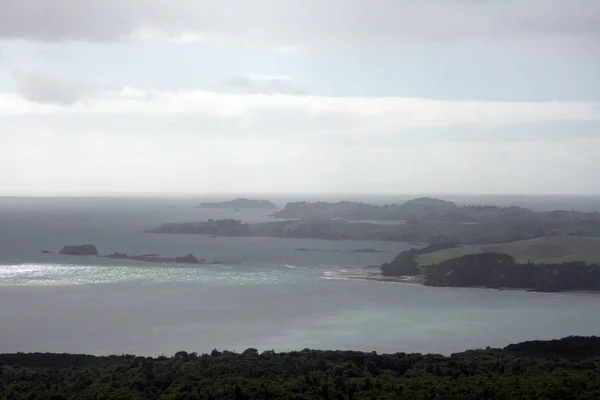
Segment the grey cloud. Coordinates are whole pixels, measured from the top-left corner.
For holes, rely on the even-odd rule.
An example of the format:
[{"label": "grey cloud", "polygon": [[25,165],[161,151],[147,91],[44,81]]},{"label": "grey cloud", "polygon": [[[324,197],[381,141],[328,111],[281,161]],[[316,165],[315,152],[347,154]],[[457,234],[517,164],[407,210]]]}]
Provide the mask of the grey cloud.
[{"label": "grey cloud", "polygon": [[301,89],[295,86],[290,77],[255,77],[247,75],[234,75],[226,79],[220,81],[214,86],[218,89],[223,89],[226,91],[230,91],[252,94],[304,94],[305,92]]},{"label": "grey cloud", "polygon": [[52,104],[69,105],[74,104],[85,99],[96,92],[96,88],[89,84],[81,82],[71,81],[65,81],[45,75],[15,71],[13,76],[17,84],[18,94],[23,98],[29,101],[40,103]]},{"label": "grey cloud", "polygon": [[237,0],[88,0],[2,0],[0,4],[0,37],[49,41],[66,40],[114,40],[126,37],[139,28],[150,27],[172,33],[191,32],[221,36],[237,36],[289,45],[311,44],[334,41],[339,44],[354,44],[362,42],[383,44],[413,38],[444,39],[450,37],[483,37],[493,35],[564,33],[600,33],[600,3],[596,0],[481,0],[435,0],[425,1],[403,0],[307,0],[256,0],[251,3]]}]

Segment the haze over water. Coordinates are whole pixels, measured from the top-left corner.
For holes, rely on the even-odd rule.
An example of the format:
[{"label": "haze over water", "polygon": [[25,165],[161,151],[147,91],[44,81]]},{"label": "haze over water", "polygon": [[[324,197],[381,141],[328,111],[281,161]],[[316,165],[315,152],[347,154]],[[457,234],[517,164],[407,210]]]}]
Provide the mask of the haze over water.
[{"label": "haze over water", "polygon": [[[27,352],[40,351],[102,354],[129,353],[144,355],[171,354],[179,350],[207,352],[214,348],[234,350],[249,348],[284,350],[308,348],[450,353],[476,347],[501,346],[521,340],[558,338],[569,335],[600,335],[600,294],[543,294],[511,291],[441,288],[345,279],[344,272],[388,261],[411,245],[403,243],[337,241],[259,238],[226,238],[195,235],[156,235],[139,233],[165,222],[200,221],[213,218],[233,217],[251,222],[269,219],[269,211],[246,211],[212,210],[193,208],[200,201],[188,198],[52,199],[1,198],[0,209],[0,352]],[[94,243],[102,255],[118,251],[130,254],[160,253],[169,257],[193,253],[200,258],[230,262],[224,265],[190,267],[85,257],[62,256],[55,253],[64,245]],[[598,198],[554,198],[496,198],[495,203],[554,208],[600,209]],[[353,250],[368,247],[382,249],[381,253],[357,253]],[[337,251],[297,252],[299,247]],[[373,198],[372,203],[388,200]]]}]

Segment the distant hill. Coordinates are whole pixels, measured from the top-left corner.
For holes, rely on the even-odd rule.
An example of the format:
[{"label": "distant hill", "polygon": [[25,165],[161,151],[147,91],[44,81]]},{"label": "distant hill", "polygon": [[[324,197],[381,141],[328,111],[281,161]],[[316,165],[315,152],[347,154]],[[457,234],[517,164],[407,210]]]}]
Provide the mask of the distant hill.
[{"label": "distant hill", "polygon": [[359,202],[343,201],[335,203],[325,202],[297,202],[287,203],[284,208],[276,213],[274,217],[281,218],[330,218],[353,219],[371,219],[375,216],[379,216],[381,207],[376,205],[372,205]]},{"label": "distant hill", "polygon": [[588,263],[600,263],[600,238],[577,236],[550,236],[505,243],[451,248],[425,254],[421,254],[416,257],[417,263],[421,266],[436,264],[446,260],[470,254],[485,253],[498,253],[511,255],[518,263],[525,263],[529,261],[533,263],[560,263],[574,261],[582,261]]},{"label": "distant hill", "polygon": [[190,234],[206,234],[224,236],[248,236],[302,238],[337,240],[374,240],[436,244],[451,243],[458,245],[478,245],[480,250],[482,245],[491,245],[499,243],[515,243],[529,239],[546,237],[550,240],[567,235],[577,236],[600,237],[600,222],[592,221],[565,223],[533,223],[526,221],[499,221],[495,223],[468,224],[460,223],[426,223],[380,224],[364,222],[351,222],[339,219],[314,218],[296,220],[272,221],[246,224],[234,219],[216,221],[167,223],[153,229],[145,230],[149,233]]},{"label": "distant hill", "polygon": [[277,209],[277,206],[273,202],[266,200],[261,200],[242,198],[238,198],[230,201],[218,202],[206,202],[202,203],[197,207],[202,208],[239,209]]},{"label": "distant hill", "polygon": [[335,203],[325,202],[294,202],[286,204],[284,208],[274,215],[279,218],[339,218],[349,220],[398,220],[412,222],[447,223],[492,223],[500,221],[514,220],[533,224],[540,223],[573,223],[587,221],[600,222],[600,213],[585,213],[573,210],[560,210],[545,212],[537,212],[518,206],[503,207],[486,205],[459,205],[453,202],[427,197],[421,197],[398,204],[390,204],[381,206],[357,202],[343,201]]}]

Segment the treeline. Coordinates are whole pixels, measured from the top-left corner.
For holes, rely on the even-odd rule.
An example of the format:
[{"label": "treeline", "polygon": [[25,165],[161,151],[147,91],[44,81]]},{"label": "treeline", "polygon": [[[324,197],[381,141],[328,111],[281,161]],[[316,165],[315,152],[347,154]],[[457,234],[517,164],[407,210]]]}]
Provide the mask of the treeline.
[{"label": "treeline", "polygon": [[383,275],[390,276],[411,276],[419,274],[419,266],[416,257],[421,254],[426,254],[457,247],[454,243],[440,243],[438,244],[432,244],[420,249],[413,248],[402,252],[389,263],[385,263],[380,266]]},{"label": "treeline", "polygon": [[216,400],[287,399],[351,400],[368,399],[454,400],[489,399],[499,400],[528,399],[533,400],[576,399],[597,400],[600,396],[600,337],[570,337],[560,340],[545,342],[527,342],[500,349],[473,350],[450,356],[397,353],[382,355],[352,351],[324,351],[306,350],[287,353],[261,352],[251,348],[240,354],[214,351],[210,355],[180,352],[171,357],[146,358],[129,355],[106,357],[60,354],[22,354],[0,355],[0,397],[13,400],[32,399],[66,400],[71,399],[212,399]]},{"label": "treeline", "polygon": [[200,222],[167,223],[145,232],[149,233],[176,234],[197,234],[227,236],[245,236],[342,240],[362,240],[408,242],[435,244],[453,243],[457,245],[466,244],[488,244],[510,242],[547,236],[575,235],[600,237],[600,221],[572,221],[559,223],[539,222],[532,222],[526,219],[522,220],[507,219],[473,224],[410,222],[403,224],[354,223],[343,220],[323,218],[306,218],[308,219],[262,222],[249,224],[235,219],[212,220]]},{"label": "treeline", "polygon": [[600,265],[581,262],[568,262],[557,264],[535,264],[531,263],[523,264],[517,263],[513,257],[507,254],[491,253],[480,253],[467,255],[443,261],[435,265],[424,267],[426,279],[424,284],[432,286],[485,287],[498,288],[508,288],[531,289],[539,291],[600,290]]},{"label": "treeline", "polygon": [[412,249],[402,252],[389,263],[385,263],[380,266],[381,273],[386,276],[407,276],[422,275],[424,279],[424,284],[430,286],[467,287],[510,288],[549,292],[582,290],[589,291],[600,291],[600,264],[589,264],[579,261],[549,264],[519,263],[510,255],[490,252],[465,255],[447,260],[428,266],[419,266],[416,259],[418,255],[434,252],[457,246],[450,243],[430,245],[421,249]]}]

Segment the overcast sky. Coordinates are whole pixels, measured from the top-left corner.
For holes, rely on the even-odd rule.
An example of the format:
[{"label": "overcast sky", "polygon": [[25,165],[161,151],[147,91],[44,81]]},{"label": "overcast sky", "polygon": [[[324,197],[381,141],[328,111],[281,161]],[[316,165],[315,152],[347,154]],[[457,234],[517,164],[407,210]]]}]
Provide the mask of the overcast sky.
[{"label": "overcast sky", "polygon": [[0,0],[0,195],[118,193],[289,193],[293,192],[362,193],[600,193],[600,0],[38,0]]}]

